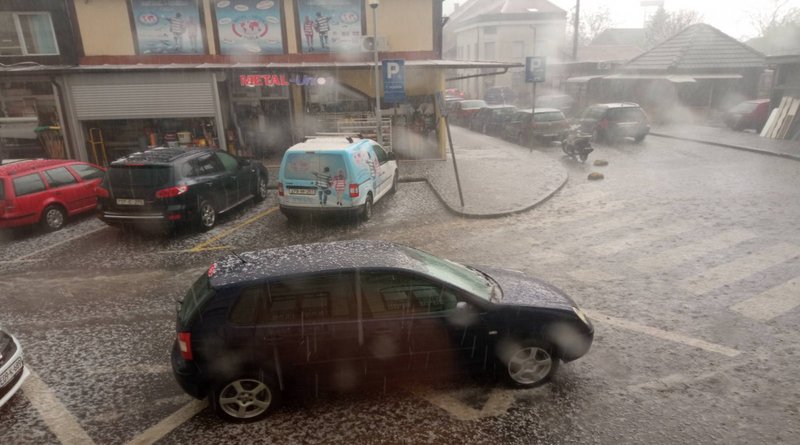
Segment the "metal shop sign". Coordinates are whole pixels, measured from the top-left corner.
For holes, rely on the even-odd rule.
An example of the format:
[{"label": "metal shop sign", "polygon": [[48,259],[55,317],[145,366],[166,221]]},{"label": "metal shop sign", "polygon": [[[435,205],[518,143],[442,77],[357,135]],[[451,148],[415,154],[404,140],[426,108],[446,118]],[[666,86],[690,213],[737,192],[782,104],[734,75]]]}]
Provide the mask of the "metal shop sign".
[{"label": "metal shop sign", "polygon": [[303,86],[321,86],[333,83],[333,78],[329,77],[323,77],[303,75],[279,74],[260,74],[256,75],[240,75],[239,77],[241,86],[251,87],[260,86],[288,86],[292,85]]}]

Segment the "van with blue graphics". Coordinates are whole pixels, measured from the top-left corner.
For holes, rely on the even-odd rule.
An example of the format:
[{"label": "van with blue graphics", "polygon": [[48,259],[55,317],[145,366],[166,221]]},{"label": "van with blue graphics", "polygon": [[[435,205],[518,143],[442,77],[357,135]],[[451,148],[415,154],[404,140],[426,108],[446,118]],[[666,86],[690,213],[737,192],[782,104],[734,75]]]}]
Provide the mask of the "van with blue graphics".
[{"label": "van with blue graphics", "polygon": [[278,193],[280,209],[290,220],[305,214],[354,214],[367,221],[371,216],[373,205],[385,195],[396,191],[398,179],[397,163],[392,153],[386,151],[374,140],[337,136],[328,136],[308,139],[289,148],[284,154],[279,171]]}]

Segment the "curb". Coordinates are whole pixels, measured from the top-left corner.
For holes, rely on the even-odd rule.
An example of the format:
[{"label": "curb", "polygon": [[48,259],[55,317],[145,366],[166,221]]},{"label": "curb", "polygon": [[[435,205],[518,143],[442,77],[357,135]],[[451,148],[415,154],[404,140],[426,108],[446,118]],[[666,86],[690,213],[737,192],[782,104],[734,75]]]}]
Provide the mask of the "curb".
[{"label": "curb", "polygon": [[744,151],[789,159],[797,161],[800,161],[800,156],[760,149],[744,146],[723,143],[698,139],[677,136],[651,132],[650,135],[665,138],[688,141],[701,143]]},{"label": "curb", "polygon": [[565,186],[569,179],[569,175],[567,172],[561,184],[545,196],[533,204],[520,209],[502,212],[486,214],[479,214],[463,212],[453,207],[441,196],[439,192],[426,177],[409,177],[402,179],[398,181],[404,183],[419,182],[425,182],[435,195],[444,205],[447,210],[454,215],[470,219],[489,219],[505,217],[526,212],[535,208],[547,201],[551,198]]}]

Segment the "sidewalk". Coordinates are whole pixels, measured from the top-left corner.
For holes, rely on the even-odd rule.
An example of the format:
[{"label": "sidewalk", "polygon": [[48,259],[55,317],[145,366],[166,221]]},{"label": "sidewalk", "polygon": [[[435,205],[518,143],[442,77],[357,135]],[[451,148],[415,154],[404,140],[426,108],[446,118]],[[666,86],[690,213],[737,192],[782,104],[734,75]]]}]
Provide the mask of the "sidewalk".
[{"label": "sidewalk", "polygon": [[683,124],[685,125],[669,125],[653,127],[650,135],[698,142],[759,153],[778,156],[796,160],[800,160],[800,142],[765,138],[760,137],[757,133],[734,131],[725,127],[714,127]]}]

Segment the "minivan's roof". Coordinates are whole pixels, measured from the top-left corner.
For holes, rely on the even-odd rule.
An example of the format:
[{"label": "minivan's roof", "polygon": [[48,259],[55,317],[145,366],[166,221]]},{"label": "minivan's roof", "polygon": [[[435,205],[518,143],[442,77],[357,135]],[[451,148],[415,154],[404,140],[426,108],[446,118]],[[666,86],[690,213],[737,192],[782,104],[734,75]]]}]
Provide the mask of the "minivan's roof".
[{"label": "minivan's roof", "polygon": [[25,160],[17,161],[6,164],[0,165],[0,176],[9,176],[28,171],[34,171],[38,169],[67,164],[81,161],[74,160],[54,159],[34,159],[32,160]]},{"label": "minivan's roof", "polygon": [[[561,110],[554,108],[536,108],[534,113],[544,113],[561,112]],[[529,109],[522,109],[516,110],[519,112],[531,114],[531,109],[527,108]]]},{"label": "minivan's roof", "polygon": [[155,164],[170,163],[177,159],[184,157],[214,151],[211,149],[194,147],[190,148],[175,148],[159,147],[157,148],[149,149],[141,152],[137,152],[118,159],[112,162],[111,166],[123,165],[133,163],[148,163]]},{"label": "minivan's roof", "polygon": [[359,240],[295,245],[258,251],[241,253],[237,256],[231,255],[215,263],[209,273],[212,287],[222,287],[230,284],[261,280],[267,278],[330,271],[338,271],[352,269],[401,269],[415,271],[424,273],[425,269],[421,261],[412,257],[406,249],[411,248],[383,241]]},{"label": "minivan's roof", "polygon": [[639,104],[630,102],[620,102],[616,103],[611,103],[595,104],[591,106],[593,107],[617,108],[632,107],[639,107]]},{"label": "minivan's roof", "polygon": [[325,136],[323,137],[318,137],[310,138],[303,142],[294,145],[287,150],[287,152],[294,152],[299,151],[303,152],[316,151],[325,151],[348,150],[359,146],[366,143],[373,142],[371,139],[361,139],[353,137],[350,143],[345,136]]}]

